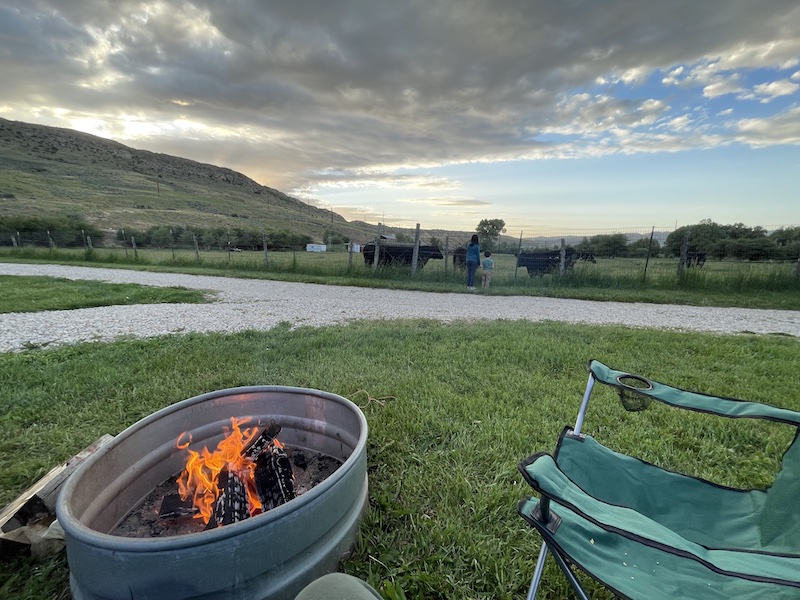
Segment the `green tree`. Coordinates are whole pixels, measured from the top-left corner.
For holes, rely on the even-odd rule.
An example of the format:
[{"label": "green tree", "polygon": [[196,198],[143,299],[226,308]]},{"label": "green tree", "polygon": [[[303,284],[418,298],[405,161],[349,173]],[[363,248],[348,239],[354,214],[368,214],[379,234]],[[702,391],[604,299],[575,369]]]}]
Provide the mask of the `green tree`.
[{"label": "green tree", "polygon": [[595,249],[588,237],[584,237],[582,241],[576,245],[575,250],[580,253],[587,252],[594,253]]},{"label": "green tree", "polygon": [[715,246],[722,240],[728,237],[727,227],[706,219],[695,225],[684,226],[677,229],[668,235],[665,245],[666,251],[673,256],[680,256],[681,246],[686,233],[689,233],[689,252],[706,252],[704,253],[715,255]]},{"label": "green tree", "polygon": [[657,240],[653,240],[651,245],[649,238],[645,237],[629,244],[627,248],[627,256],[644,258],[648,256],[648,249],[651,256],[657,256],[660,252],[660,245]]},{"label": "green tree", "polygon": [[800,226],[783,227],[770,233],[768,237],[776,243],[775,257],[780,260],[796,260],[800,259]]},{"label": "green tree", "polygon": [[482,219],[476,228],[476,231],[480,239],[481,247],[488,250],[491,250],[495,248],[499,235],[506,232],[505,225],[505,221],[501,219]]},{"label": "green tree", "polygon": [[766,230],[762,227],[750,227],[738,222],[732,225],[721,225],[707,219],[695,225],[685,226],[677,229],[669,235],[666,241],[667,251],[673,256],[679,256],[681,247],[685,234],[689,232],[689,252],[703,252],[720,260],[724,258],[734,258],[742,260],[756,260],[756,255],[761,259],[775,256],[777,251],[775,244],[768,239]]},{"label": "green tree", "polygon": [[602,235],[593,236],[590,241],[596,255],[604,257],[622,257],[626,256],[628,243],[628,239],[625,234],[619,233],[618,234]]}]

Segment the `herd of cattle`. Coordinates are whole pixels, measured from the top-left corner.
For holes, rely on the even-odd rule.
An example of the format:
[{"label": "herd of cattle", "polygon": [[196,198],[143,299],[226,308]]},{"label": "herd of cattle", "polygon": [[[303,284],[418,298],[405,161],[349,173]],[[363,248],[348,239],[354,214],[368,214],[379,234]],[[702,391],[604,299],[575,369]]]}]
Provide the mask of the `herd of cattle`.
[{"label": "herd of cattle", "polygon": [[[561,272],[562,266],[561,250],[524,252],[517,255],[516,267],[525,268],[531,277]],[[389,242],[380,244],[378,262],[380,266],[396,265],[403,266],[410,266],[413,261],[414,243],[405,243]],[[597,263],[596,259],[592,252],[578,252],[568,247],[564,254],[563,271],[571,270],[578,261]],[[430,245],[420,245],[418,252],[418,264],[420,268],[426,264],[429,259],[443,259],[444,257],[438,246]],[[466,269],[466,248],[460,247],[453,251],[452,261],[455,268]],[[706,253],[694,252],[687,256],[686,265],[702,267],[706,260]],[[375,243],[371,242],[362,247],[365,265],[373,265],[375,258]]]}]

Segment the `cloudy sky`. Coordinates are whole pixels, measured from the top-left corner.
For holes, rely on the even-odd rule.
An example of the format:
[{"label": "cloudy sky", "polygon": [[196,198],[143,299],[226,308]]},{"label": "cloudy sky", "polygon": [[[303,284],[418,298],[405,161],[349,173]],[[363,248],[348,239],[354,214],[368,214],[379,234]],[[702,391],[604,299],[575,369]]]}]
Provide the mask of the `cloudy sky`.
[{"label": "cloudy sky", "polygon": [[233,168],[269,186],[356,219],[393,225],[472,229],[483,218],[504,218],[510,233],[557,228],[575,230],[685,225],[703,220],[764,226],[800,224],[800,4],[793,0],[167,0],[0,0],[0,117],[77,129],[133,146]]}]

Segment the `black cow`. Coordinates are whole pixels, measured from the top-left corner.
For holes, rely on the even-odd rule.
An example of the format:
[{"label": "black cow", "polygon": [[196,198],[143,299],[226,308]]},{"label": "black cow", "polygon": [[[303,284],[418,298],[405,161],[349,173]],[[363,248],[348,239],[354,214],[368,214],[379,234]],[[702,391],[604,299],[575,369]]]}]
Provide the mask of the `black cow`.
[{"label": "black cow", "polygon": [[594,254],[591,252],[581,252],[576,256],[577,260],[580,260],[590,262],[596,264],[596,260]]},{"label": "black cow", "polygon": [[463,247],[459,247],[454,250],[453,255],[453,264],[454,268],[457,268],[462,270],[466,270],[466,257],[467,249]]},{"label": "black cow", "polygon": [[[411,266],[413,259],[414,244],[410,243],[384,242],[379,244],[379,257],[378,262],[379,266],[398,265]],[[418,260],[420,269],[426,264],[429,259],[442,259],[444,258],[438,246],[424,245],[419,245]],[[375,246],[374,242],[370,242],[362,248],[364,259],[366,265],[372,265],[375,258]]]},{"label": "black cow", "polygon": [[686,267],[701,267],[705,264],[706,260],[706,252],[688,252],[687,254]]},{"label": "black cow", "polygon": [[[528,253],[522,253],[517,256],[517,267],[525,267],[531,277],[538,275],[542,275],[559,272],[561,256],[559,250]],[[565,270],[573,267],[577,257],[576,252],[572,249],[567,249],[565,253]]]}]

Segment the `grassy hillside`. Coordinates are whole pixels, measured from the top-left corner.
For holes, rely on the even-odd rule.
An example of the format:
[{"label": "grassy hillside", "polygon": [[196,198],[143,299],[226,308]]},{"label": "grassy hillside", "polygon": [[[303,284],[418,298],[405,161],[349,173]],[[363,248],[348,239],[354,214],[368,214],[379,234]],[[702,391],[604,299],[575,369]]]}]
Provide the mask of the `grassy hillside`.
[{"label": "grassy hillside", "polygon": [[[354,242],[365,242],[375,237],[375,225],[359,222],[348,222],[341,216],[328,210],[318,208],[271,188],[264,186],[233,170],[177,157],[134,149],[112,141],[75,131],[0,119],[0,216],[27,215],[43,217],[77,215],[109,234],[119,229],[145,230],[155,225],[181,225],[185,227],[221,227],[278,230],[310,235],[321,243],[328,229]],[[438,232],[425,232],[426,239]]]}]

